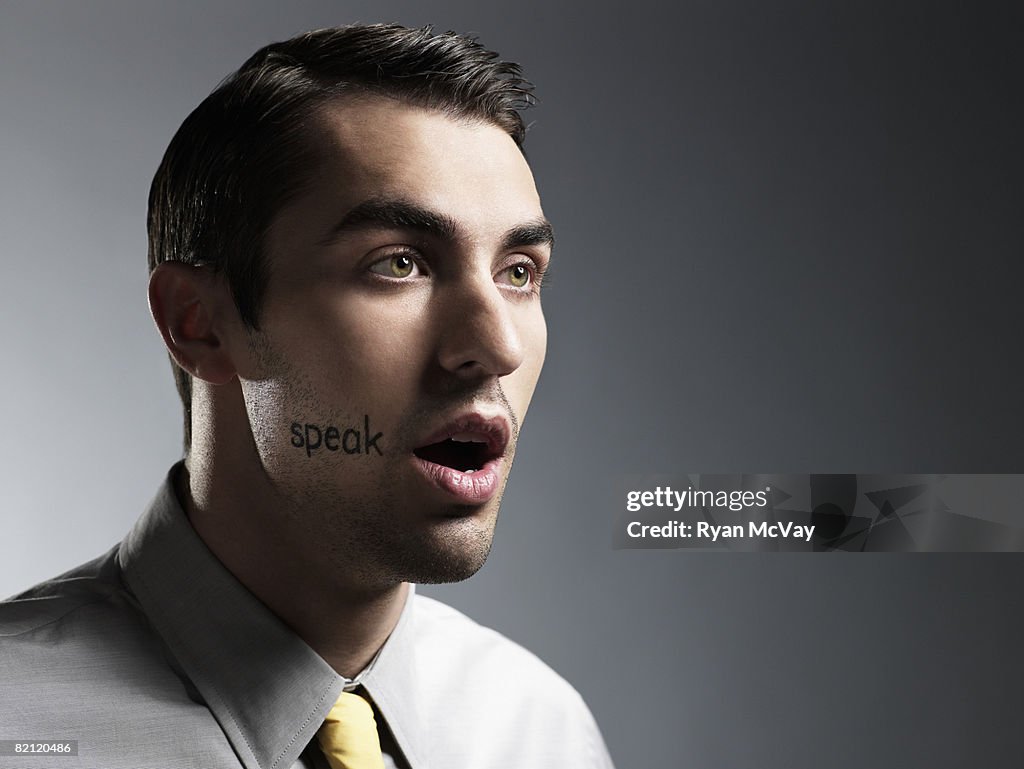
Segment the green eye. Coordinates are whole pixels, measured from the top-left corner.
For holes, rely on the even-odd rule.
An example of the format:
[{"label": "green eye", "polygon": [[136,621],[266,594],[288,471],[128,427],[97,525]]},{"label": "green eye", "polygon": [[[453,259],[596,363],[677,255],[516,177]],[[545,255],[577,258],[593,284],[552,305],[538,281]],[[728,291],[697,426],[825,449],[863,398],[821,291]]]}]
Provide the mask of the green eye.
[{"label": "green eye", "polygon": [[526,266],[522,264],[518,264],[508,268],[509,280],[511,284],[516,287],[524,287],[529,283],[531,277],[530,272]]},{"label": "green eye", "polygon": [[370,270],[386,277],[400,279],[412,276],[417,270],[417,263],[409,254],[399,253],[383,259],[370,266]]},{"label": "green eye", "polygon": [[415,265],[412,259],[406,254],[392,256],[388,261],[389,270],[394,277],[401,278],[408,277],[412,272]]}]

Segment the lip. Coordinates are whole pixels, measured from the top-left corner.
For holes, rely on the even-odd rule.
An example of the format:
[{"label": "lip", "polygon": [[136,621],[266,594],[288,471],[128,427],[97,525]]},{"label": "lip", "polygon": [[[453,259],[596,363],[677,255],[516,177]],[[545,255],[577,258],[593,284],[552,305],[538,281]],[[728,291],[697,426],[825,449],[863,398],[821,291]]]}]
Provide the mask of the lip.
[{"label": "lip", "polygon": [[484,504],[494,497],[499,488],[500,474],[511,432],[508,420],[500,415],[488,417],[478,412],[469,412],[455,416],[417,443],[419,448],[443,441],[457,434],[470,435],[476,442],[485,443],[488,457],[481,468],[473,471],[463,471],[424,459],[413,453],[412,457],[414,464],[430,483],[460,503],[470,505]]}]

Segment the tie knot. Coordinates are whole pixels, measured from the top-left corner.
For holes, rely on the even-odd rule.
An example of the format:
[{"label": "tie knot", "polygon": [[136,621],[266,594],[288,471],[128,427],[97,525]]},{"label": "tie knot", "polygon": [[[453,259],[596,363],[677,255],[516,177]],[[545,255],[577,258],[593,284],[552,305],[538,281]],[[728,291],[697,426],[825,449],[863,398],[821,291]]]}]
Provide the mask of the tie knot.
[{"label": "tie knot", "polygon": [[330,710],[317,734],[318,741],[332,769],[383,769],[383,762],[377,729],[372,707],[368,701],[358,694],[344,691]]}]

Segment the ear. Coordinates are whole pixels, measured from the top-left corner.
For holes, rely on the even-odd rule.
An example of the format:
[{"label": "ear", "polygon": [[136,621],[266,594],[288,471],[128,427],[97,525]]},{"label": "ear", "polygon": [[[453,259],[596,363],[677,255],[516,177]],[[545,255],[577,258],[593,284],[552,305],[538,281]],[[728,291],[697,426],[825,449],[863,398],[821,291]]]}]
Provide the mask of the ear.
[{"label": "ear", "polygon": [[188,265],[172,261],[159,264],[151,273],[148,293],[151,313],[170,354],[180,367],[196,378],[217,385],[226,384],[236,376],[236,369],[225,334],[226,330],[225,321],[234,311],[234,304],[224,279],[208,267]]}]

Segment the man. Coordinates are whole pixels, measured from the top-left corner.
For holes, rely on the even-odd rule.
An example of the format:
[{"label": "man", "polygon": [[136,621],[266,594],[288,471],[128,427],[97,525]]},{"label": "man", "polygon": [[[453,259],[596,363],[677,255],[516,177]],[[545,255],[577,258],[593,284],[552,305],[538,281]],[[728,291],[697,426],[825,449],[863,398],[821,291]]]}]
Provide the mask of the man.
[{"label": "man", "polygon": [[592,717],[574,690],[528,652],[435,601],[414,594],[411,583],[462,580],[480,568],[487,555],[519,431],[544,360],[546,331],[539,294],[553,239],[521,148],[525,131],[518,110],[529,101],[530,86],[512,66],[467,38],[388,26],[355,26],[310,33],[260,50],[191,114],[174,137],[152,185],[149,216],[151,309],[172,358],[185,409],[186,455],[127,538],[105,556],[8,601],[0,611],[2,699],[0,739],[15,740],[13,766],[50,766],[73,739],[83,766],[310,767],[608,767],[611,763]]}]

